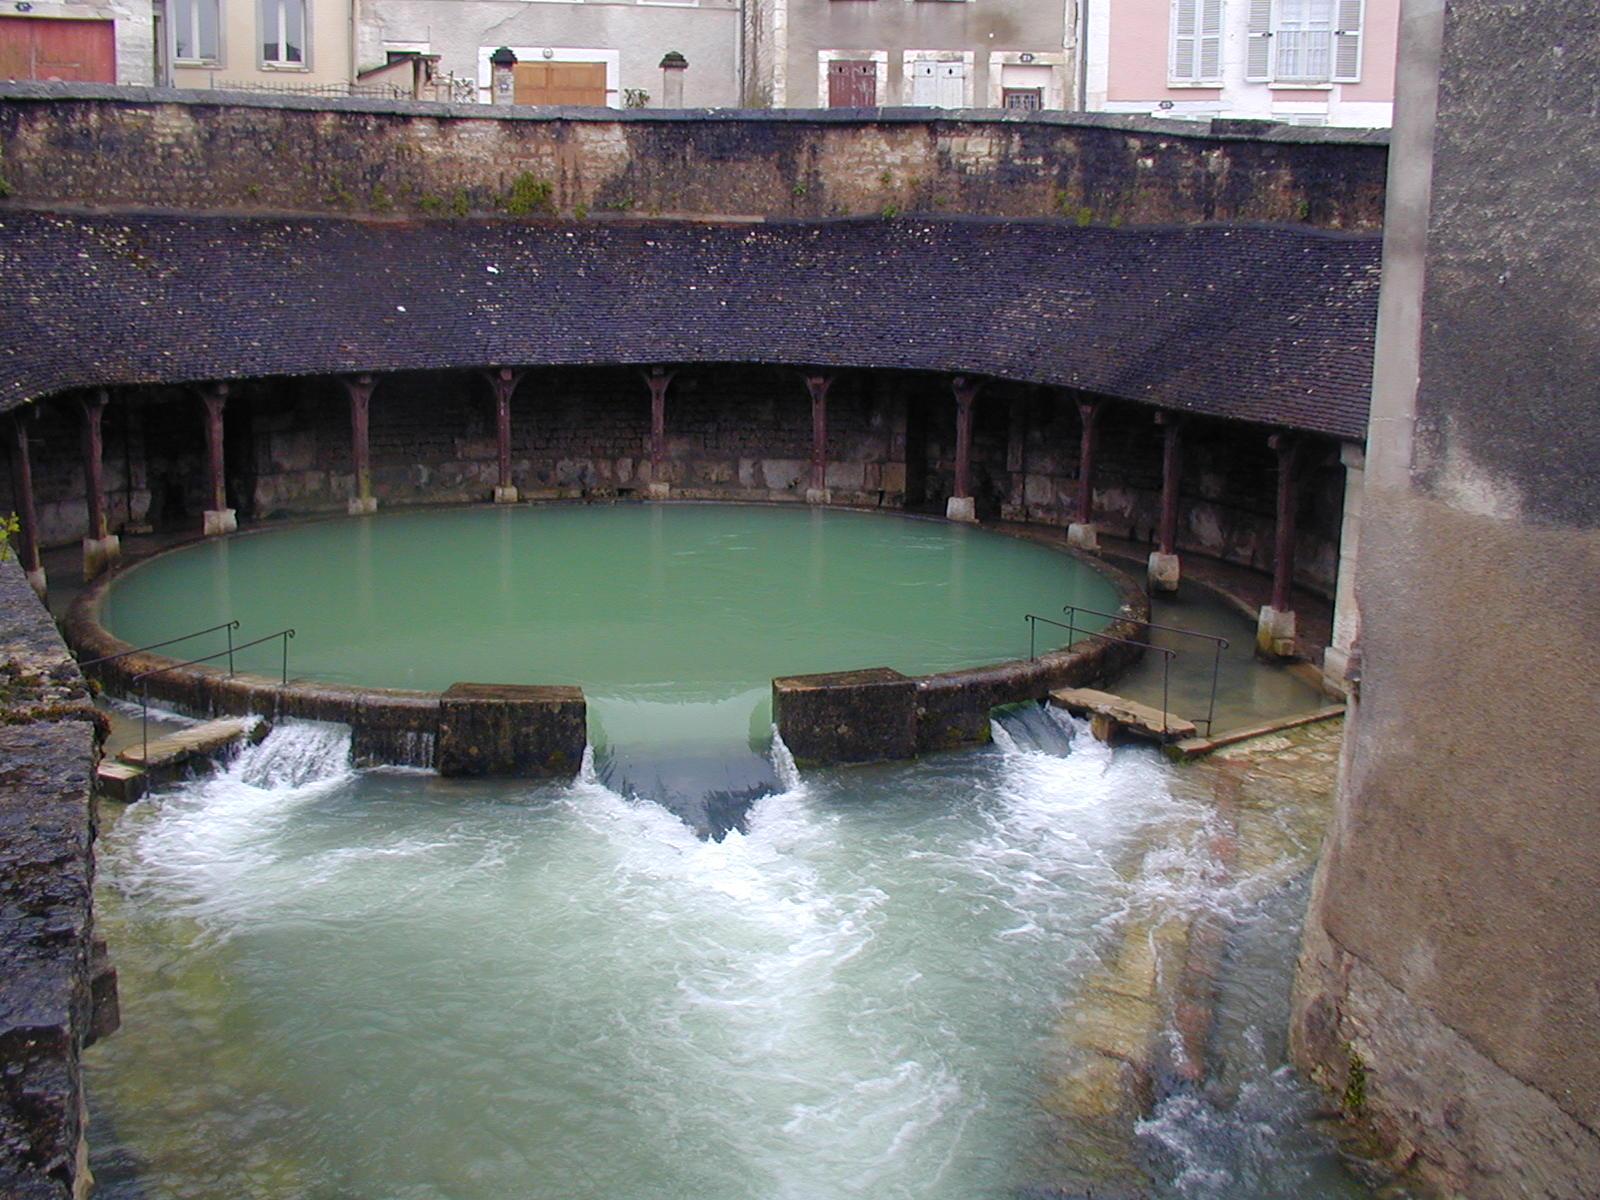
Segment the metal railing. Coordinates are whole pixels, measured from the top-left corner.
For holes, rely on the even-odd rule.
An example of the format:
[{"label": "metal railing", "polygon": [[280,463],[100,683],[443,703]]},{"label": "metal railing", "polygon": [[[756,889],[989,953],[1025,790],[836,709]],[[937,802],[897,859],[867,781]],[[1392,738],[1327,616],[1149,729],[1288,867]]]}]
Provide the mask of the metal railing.
[{"label": "metal railing", "polygon": [[287,686],[287,667],[288,641],[296,636],[296,631],[291,627],[236,646],[231,641],[228,650],[187,661],[168,664],[136,675],[129,681],[130,685],[138,685],[141,711],[142,755],[140,764],[148,769],[148,689],[146,681],[155,676],[176,670],[206,663],[224,657],[228,659],[228,678],[235,675],[233,655],[236,650],[241,651],[277,639],[282,639],[281,683]]},{"label": "metal railing", "polygon": [[1214,654],[1207,714],[1205,718],[1196,718],[1197,725],[1202,719],[1206,726],[1206,737],[1212,736],[1216,698],[1219,682],[1221,653],[1231,645],[1226,638],[1168,625],[1068,604],[1063,606],[1063,612],[1068,618],[1068,630],[1075,630],[1077,615],[1082,614],[1113,620],[1126,620],[1150,630],[1158,630],[1213,643]]},{"label": "metal railing", "polygon": [[88,660],[78,662],[80,670],[89,667],[117,660],[132,655],[190,640],[220,630],[228,630],[228,646],[229,668],[231,673],[233,669],[233,651],[232,632],[240,627],[240,622],[237,619],[163,641]]},{"label": "metal railing", "polygon": [[1177,651],[1143,642],[1086,630],[1078,630],[1074,626],[1035,614],[1024,614],[1030,626],[1030,661],[1035,661],[1036,630],[1039,622],[1069,631],[1071,638],[1068,644],[1075,640],[1078,633],[1114,644],[1138,647],[1143,651],[1154,651],[1163,655],[1162,680],[1162,735],[1168,734],[1167,719],[1169,712],[1170,675],[1172,661],[1177,657]]}]

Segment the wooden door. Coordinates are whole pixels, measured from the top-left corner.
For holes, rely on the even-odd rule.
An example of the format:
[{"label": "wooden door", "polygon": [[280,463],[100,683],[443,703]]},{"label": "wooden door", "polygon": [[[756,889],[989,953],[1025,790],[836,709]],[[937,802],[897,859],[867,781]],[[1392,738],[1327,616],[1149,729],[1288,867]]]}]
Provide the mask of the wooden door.
[{"label": "wooden door", "polygon": [[606,67],[605,63],[581,63],[550,61],[518,62],[513,69],[514,103],[532,105],[605,106],[607,102]]},{"label": "wooden door", "polygon": [[877,103],[876,84],[876,65],[870,61],[839,60],[830,62],[828,78],[830,107],[875,107]]},{"label": "wooden door", "polygon": [[114,22],[106,20],[36,18],[0,16],[0,80],[53,80],[116,83]]}]

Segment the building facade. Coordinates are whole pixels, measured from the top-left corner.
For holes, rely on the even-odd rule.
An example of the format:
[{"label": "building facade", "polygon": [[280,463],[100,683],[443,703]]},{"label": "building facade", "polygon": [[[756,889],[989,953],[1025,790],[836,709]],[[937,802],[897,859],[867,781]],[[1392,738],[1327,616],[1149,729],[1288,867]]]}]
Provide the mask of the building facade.
[{"label": "building facade", "polygon": [[672,51],[684,57],[682,105],[693,107],[733,107],[741,103],[742,32],[739,0],[635,0],[602,3],[569,0],[370,0],[359,8],[357,70],[364,75],[399,57],[417,54],[436,56],[439,78],[458,81],[456,99],[490,103],[491,57],[499,47],[509,48],[516,58],[513,103],[637,107],[661,107],[664,88],[662,61]]},{"label": "building facade", "polygon": [[1085,5],[1084,71],[1086,108],[1090,110],[1192,118],[1254,118],[1309,125],[1388,126],[1392,121],[1396,43],[1401,0],[1114,0],[1090,0]]},{"label": "building facade", "polygon": [[161,40],[156,74],[158,82],[184,88],[242,89],[305,94],[344,94],[353,78],[352,38],[353,0],[162,0],[157,9]]},{"label": "building facade", "polygon": [[1078,0],[1038,0],[1025,4],[978,0],[755,0],[747,10],[747,104],[782,108],[908,106],[975,108],[1062,109],[1076,106],[1075,36]]},{"label": "building facade", "polygon": [[36,0],[12,5],[0,17],[0,81],[57,81],[148,85],[155,81],[159,22],[149,0]]}]

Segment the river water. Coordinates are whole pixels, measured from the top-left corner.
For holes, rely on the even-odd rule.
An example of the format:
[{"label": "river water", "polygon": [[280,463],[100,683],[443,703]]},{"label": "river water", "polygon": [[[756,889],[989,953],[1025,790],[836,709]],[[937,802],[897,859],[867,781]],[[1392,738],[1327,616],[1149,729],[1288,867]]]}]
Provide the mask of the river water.
[{"label": "river water", "polygon": [[1050,1104],[1063,1015],[1126,921],[1160,911],[1220,906],[1238,919],[1249,983],[1222,1023],[1232,1029],[1223,1090],[1170,1096],[1129,1145],[1162,1197],[1353,1196],[1321,1142],[1301,1127],[1311,1099],[1282,1071],[1279,1037],[1308,848],[1273,858],[1246,879],[1218,882],[1208,856],[1207,806],[1181,794],[1181,775],[1151,751],[1103,748],[1069,722],[1038,712],[1002,728],[994,748],[895,766],[797,775],[776,748],[782,789],[755,804],[745,832],[703,841],[661,806],[616,794],[588,773],[570,786],[465,785],[410,771],[350,771],[342,728],[286,723],[220,773],[131,808],[109,823],[101,849],[100,917],[121,969],[125,1027],[88,1054],[97,1172],[108,1196],[251,1197],[960,1197],[1048,1196],[1079,1172],[1082,1144]]}]

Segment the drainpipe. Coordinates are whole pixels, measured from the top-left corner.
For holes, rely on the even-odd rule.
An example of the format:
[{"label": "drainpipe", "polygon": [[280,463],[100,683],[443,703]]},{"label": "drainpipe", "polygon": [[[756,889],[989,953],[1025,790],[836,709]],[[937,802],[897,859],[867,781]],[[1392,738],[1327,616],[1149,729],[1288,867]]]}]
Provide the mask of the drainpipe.
[{"label": "drainpipe", "polygon": [[738,15],[738,25],[736,33],[737,91],[736,107],[743,109],[749,107],[747,88],[748,72],[746,58],[746,40],[747,0],[740,0],[737,7]]},{"label": "drainpipe", "polygon": [[1087,86],[1088,68],[1087,55],[1091,0],[1078,0],[1077,25],[1075,36],[1076,73],[1077,77],[1074,108],[1079,111],[1087,111]]}]

